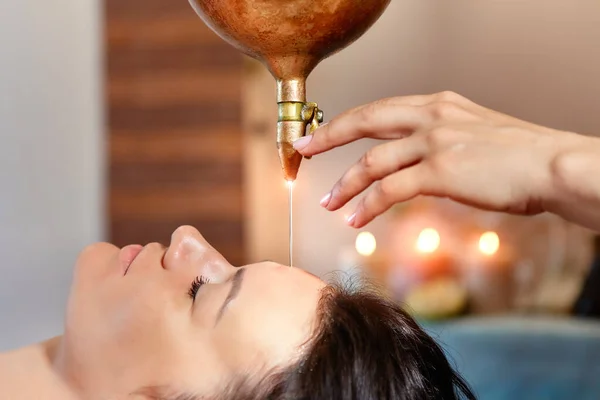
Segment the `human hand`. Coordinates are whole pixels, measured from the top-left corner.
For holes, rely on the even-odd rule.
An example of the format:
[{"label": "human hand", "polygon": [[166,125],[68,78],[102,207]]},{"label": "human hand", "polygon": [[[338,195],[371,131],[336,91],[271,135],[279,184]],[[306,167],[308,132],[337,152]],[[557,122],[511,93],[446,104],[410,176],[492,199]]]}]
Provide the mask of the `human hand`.
[{"label": "human hand", "polygon": [[461,96],[451,92],[444,92],[433,95],[402,97],[385,99],[347,111],[319,129],[312,135],[294,142],[295,149],[305,156],[313,156],[363,138],[387,139],[392,141],[374,147],[346,172],[320,203],[330,211],[339,209],[374,183],[374,187],[360,202],[355,212],[348,219],[348,223],[355,228],[361,228],[396,203],[406,201],[420,195],[443,197],[486,210],[531,215],[544,211],[543,203],[552,190],[552,163],[556,156],[567,147],[580,143],[580,135],[558,131],[533,124],[484,108]]}]

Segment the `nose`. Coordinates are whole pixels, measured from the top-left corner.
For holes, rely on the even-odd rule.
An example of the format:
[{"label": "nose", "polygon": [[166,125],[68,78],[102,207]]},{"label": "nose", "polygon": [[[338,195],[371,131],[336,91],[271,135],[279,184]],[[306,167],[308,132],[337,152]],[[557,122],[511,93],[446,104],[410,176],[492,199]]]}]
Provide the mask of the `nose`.
[{"label": "nose", "polygon": [[167,251],[163,260],[163,265],[166,270],[174,272],[180,276],[187,282],[192,282],[197,276],[202,276],[208,279],[212,283],[218,283],[227,280],[231,274],[235,272],[234,268],[219,252],[210,245],[196,228],[189,226],[182,226],[175,230],[171,238],[171,243]]}]

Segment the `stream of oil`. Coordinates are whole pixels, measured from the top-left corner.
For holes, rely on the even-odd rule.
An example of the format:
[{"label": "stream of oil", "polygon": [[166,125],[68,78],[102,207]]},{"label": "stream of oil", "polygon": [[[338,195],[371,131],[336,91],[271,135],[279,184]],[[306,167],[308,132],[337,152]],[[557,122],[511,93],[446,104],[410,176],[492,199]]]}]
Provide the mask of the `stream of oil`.
[{"label": "stream of oil", "polygon": [[289,215],[289,267],[293,266],[293,181],[288,181],[288,201],[289,211],[288,209]]}]

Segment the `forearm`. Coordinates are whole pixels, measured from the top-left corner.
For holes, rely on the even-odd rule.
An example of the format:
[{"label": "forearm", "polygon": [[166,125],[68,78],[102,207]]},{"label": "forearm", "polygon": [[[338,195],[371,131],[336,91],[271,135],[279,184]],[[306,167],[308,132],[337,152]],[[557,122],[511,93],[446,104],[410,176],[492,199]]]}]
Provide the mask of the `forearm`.
[{"label": "forearm", "polygon": [[581,143],[565,150],[556,156],[551,168],[552,186],[549,198],[545,200],[545,207],[546,211],[554,213],[568,220],[594,230],[600,233],[600,138],[581,137]]},{"label": "forearm", "polygon": [[59,340],[58,338],[46,342],[30,346],[7,353],[0,354],[0,398],[19,400],[38,399],[75,400],[76,398],[64,382],[55,371],[53,365],[53,359],[56,347]]}]

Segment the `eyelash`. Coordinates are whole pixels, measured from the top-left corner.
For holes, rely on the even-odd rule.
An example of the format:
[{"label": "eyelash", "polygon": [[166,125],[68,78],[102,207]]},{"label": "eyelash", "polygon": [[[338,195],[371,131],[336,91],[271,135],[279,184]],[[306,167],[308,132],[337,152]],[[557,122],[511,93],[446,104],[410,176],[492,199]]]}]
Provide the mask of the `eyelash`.
[{"label": "eyelash", "polygon": [[197,293],[201,286],[210,282],[209,279],[206,278],[202,276],[199,276],[195,278],[195,279],[192,283],[188,292],[189,297],[193,300],[195,300]]}]

